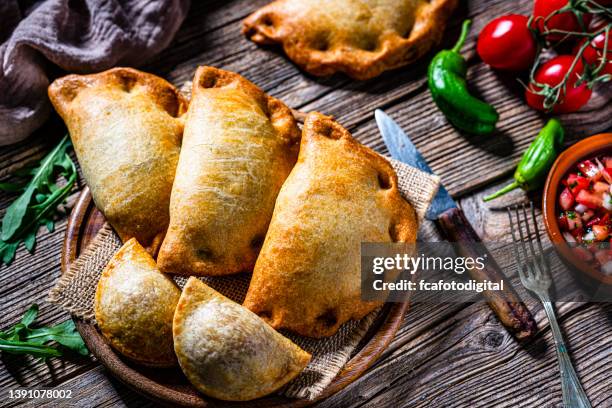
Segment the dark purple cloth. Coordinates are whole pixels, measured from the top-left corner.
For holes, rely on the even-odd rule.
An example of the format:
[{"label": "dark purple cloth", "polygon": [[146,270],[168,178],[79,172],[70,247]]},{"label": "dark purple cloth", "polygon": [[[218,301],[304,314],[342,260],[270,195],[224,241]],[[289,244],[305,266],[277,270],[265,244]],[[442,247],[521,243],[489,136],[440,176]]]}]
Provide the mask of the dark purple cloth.
[{"label": "dark purple cloth", "polygon": [[52,63],[67,71],[78,73],[86,73],[104,70],[114,66],[137,66],[168,46],[187,14],[190,0],[56,0],[34,1],[0,0],[0,145],[7,145],[24,139],[45,121],[50,111],[47,90],[50,80],[47,75],[48,64]]}]

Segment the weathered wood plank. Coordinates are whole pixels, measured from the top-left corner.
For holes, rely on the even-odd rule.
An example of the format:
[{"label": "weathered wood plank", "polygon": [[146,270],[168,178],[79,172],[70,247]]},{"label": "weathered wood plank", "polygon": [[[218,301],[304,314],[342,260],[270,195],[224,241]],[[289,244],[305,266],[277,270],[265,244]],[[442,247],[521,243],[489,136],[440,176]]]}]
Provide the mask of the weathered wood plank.
[{"label": "weathered wood plank", "polygon": [[[94,407],[140,407],[145,408],[156,407],[156,404],[145,399],[132,391],[118,381],[109,377],[103,367],[97,365],[97,367],[79,376],[54,387],[51,389],[58,390],[72,390],[72,399],[55,400],[31,401],[23,405],[27,407],[48,408],[60,406],[69,408]],[[20,406],[19,401],[11,401],[5,406],[8,407]]]},{"label": "weathered wood plank", "polygon": [[[485,306],[481,304],[463,310],[454,317],[437,325],[431,332],[406,340],[407,332],[401,331],[392,345],[402,344],[383,359],[359,381],[351,385],[341,394],[334,396],[322,403],[321,407],[394,406],[483,406],[556,406],[560,400],[559,376],[552,337],[547,325],[535,341],[522,348],[503,332],[499,331]],[[609,305],[590,305],[564,314],[561,323],[578,372],[594,406],[601,406],[609,395],[609,381],[605,372],[612,367],[610,357],[610,338],[612,330],[606,322],[612,310]],[[537,315],[541,327],[543,313]]]},{"label": "weathered wood plank", "polygon": [[[500,134],[477,138],[462,135],[452,129],[431,101],[425,83],[426,62],[432,54],[412,66],[387,73],[372,81],[354,82],[340,75],[322,79],[302,74],[276,47],[258,47],[240,35],[240,20],[268,0],[193,2],[188,18],[171,46],[143,68],[164,76],[178,85],[191,78],[196,65],[208,64],[239,72],[292,107],[332,114],[361,141],[384,153],[384,148],[373,120],[372,109],[382,107],[402,124],[453,194],[462,196],[508,174],[545,119],[524,106],[519,86],[514,80],[492,72],[478,60],[471,40],[464,49],[470,66],[469,81],[474,91],[495,104],[501,112]],[[436,305],[421,303],[413,307],[396,339],[368,375],[328,401],[322,406],[379,406],[384,403],[394,406],[453,406],[469,404],[476,406],[551,406],[559,401],[558,378],[549,330],[544,324],[540,339],[525,349],[516,348],[483,303],[468,306],[460,304]],[[78,394],[75,406],[153,406],[110,378],[90,359],[51,360],[49,367],[26,360],[17,363],[3,359],[0,363],[0,391],[17,385],[70,387]],[[0,266],[0,328],[16,322],[33,301],[42,302],[59,274],[59,252],[66,221],[59,223],[56,233],[40,232],[36,253],[30,256],[21,248],[16,261],[8,267]],[[570,307],[563,305],[560,310],[568,338],[594,406],[607,406],[612,402],[609,391],[610,379],[601,375],[610,371],[610,356],[602,356],[601,350],[610,350],[610,307]],[[55,118],[26,142],[0,149],[0,180],[5,180],[13,171],[43,156],[64,134],[60,121]],[[512,12],[528,12],[531,2],[479,1],[464,2],[453,18],[442,46],[447,47],[455,41],[461,20],[468,15],[473,19],[472,41],[486,22],[495,16]],[[562,117],[570,143],[589,134],[612,127],[609,87],[582,112]],[[482,191],[461,201],[466,214],[483,237],[491,241],[508,237],[508,228],[505,213],[493,210],[500,202],[485,205],[480,202]],[[64,320],[68,316],[50,305],[42,304],[40,322],[50,324]],[[531,369],[543,380],[539,386],[531,380],[517,387],[516,378]],[[13,198],[0,192],[0,216]],[[543,314],[538,306],[537,323],[543,323]],[[494,386],[499,397],[495,400],[489,392]],[[517,193],[508,200],[522,199],[521,193]],[[536,396],[526,391],[541,390]]]}]

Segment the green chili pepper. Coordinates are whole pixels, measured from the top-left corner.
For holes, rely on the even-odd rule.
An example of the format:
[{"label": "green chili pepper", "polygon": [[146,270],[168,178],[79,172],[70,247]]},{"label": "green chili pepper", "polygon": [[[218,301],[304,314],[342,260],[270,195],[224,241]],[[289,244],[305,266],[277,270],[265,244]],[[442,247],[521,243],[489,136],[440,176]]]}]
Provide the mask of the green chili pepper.
[{"label": "green chili pepper", "polygon": [[484,201],[489,201],[519,187],[526,191],[531,191],[541,186],[549,170],[557,156],[564,139],[564,130],[560,122],[556,119],[550,119],[546,125],[530,145],[523,155],[514,174],[514,182],[498,191],[484,198]]},{"label": "green chili pepper", "polygon": [[461,37],[451,50],[442,50],[435,56],[429,66],[428,73],[428,85],[434,101],[452,125],[464,131],[474,134],[488,134],[494,130],[499,116],[496,110],[490,105],[476,98],[469,93],[466,82],[467,66],[465,59],[460,55],[460,50],[466,39],[471,23],[470,19],[463,22]]}]

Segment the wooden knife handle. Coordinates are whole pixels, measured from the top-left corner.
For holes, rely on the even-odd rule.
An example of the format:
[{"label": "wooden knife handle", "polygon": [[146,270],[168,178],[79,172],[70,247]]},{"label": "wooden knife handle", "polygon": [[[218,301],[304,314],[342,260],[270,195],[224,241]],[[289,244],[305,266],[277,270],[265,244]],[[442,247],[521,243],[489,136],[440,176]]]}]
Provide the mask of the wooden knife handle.
[{"label": "wooden knife handle", "polygon": [[462,257],[481,257],[486,255],[488,261],[484,269],[467,268],[471,278],[479,282],[486,280],[496,282],[504,281],[503,291],[494,291],[484,290],[482,294],[502,324],[519,340],[527,339],[534,335],[537,329],[536,324],[530,312],[526,306],[520,299],[511,284],[505,279],[500,267],[489,252],[481,242],[480,238],[464,215],[462,210],[458,208],[451,208],[443,213],[438,217],[439,225],[450,242],[458,243],[456,250]]}]

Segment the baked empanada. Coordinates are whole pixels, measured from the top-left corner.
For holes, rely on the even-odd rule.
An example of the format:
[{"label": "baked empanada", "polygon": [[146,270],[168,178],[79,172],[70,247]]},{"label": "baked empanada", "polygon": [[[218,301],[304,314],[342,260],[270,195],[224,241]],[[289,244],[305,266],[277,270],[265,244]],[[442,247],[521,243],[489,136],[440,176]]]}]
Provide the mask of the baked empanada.
[{"label": "baked empanada", "polygon": [[158,256],[158,265],[162,271],[187,275],[225,275],[252,269],[268,226],[278,191],[296,161],[300,134],[290,110],[279,101],[268,96],[253,84],[237,74],[210,67],[199,67],[193,80],[192,98],[186,119],[185,132],[170,203],[170,224]]},{"label": "baked empanada", "polygon": [[180,118],[187,109],[187,102],[171,84],[156,76],[128,68],[116,68],[101,73],[89,75],[70,75],[56,80],[50,85],[48,93],[55,108],[67,125],[79,162],[97,208],[102,212],[124,242],[133,236],[153,254],[162,242],[169,220],[168,209],[172,185],[179,155],[184,121]]},{"label": "baked empanada", "polygon": [[271,222],[261,251],[256,263],[244,305],[267,321],[276,329],[285,328],[306,336],[315,337],[331,336],[346,320],[362,318],[381,303],[361,301],[360,244],[364,242],[416,242],[417,220],[413,207],[401,197],[397,184],[397,177],[391,166],[385,159],[352,138],[348,131],[330,118],[313,112],[307,116],[304,126],[298,161],[279,193]]},{"label": "baked empanada", "polygon": [[251,400],[268,394],[276,390],[294,378],[303,370],[310,360],[310,355],[273,329],[257,316],[242,306],[226,298],[196,278],[190,277],[183,290],[174,317],[173,325],[174,345],[179,364],[190,382],[202,393],[222,400],[237,401]]},{"label": "baked empanada", "polygon": [[306,71],[314,75],[323,76],[342,71],[356,79],[368,79],[376,76],[384,71],[408,64],[423,56],[429,49],[440,41],[448,18],[457,4],[457,0],[333,0],[277,0],[253,13],[243,22],[243,33],[254,42],[262,44],[271,43],[280,43],[290,59]]},{"label": "baked empanada", "polygon": [[97,287],[95,299],[95,315],[99,329],[113,347],[126,357],[141,364],[151,366],[169,366],[177,364],[173,348],[172,325],[173,317],[181,292],[172,280],[158,270],[152,256],[133,238],[125,243],[109,262],[102,273]]}]

